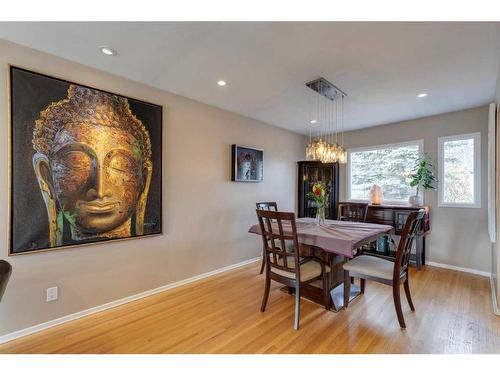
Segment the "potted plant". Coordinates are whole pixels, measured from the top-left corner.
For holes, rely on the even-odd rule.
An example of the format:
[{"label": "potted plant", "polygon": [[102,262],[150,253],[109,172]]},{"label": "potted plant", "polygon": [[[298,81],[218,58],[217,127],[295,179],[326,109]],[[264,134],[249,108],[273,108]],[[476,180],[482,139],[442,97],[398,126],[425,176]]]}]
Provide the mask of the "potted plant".
[{"label": "potted plant", "polygon": [[424,154],[416,160],[414,168],[409,176],[410,181],[409,183],[411,187],[416,187],[416,195],[410,196],[409,203],[413,206],[421,206],[423,203],[423,197],[419,193],[421,187],[424,191],[427,190],[435,190],[436,188],[437,178],[436,180],[434,166],[431,162],[430,158]]},{"label": "potted plant", "polygon": [[316,214],[316,221],[317,225],[322,225],[325,221],[325,209],[327,197],[327,190],[325,184],[320,182],[316,182],[312,187],[312,191],[307,194],[307,197],[313,200],[316,204],[317,209]]}]

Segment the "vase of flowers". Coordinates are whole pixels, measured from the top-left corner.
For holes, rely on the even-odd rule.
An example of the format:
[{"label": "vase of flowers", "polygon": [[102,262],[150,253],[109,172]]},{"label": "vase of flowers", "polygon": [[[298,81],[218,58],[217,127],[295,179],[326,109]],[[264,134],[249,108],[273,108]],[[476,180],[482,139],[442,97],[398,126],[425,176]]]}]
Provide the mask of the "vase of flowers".
[{"label": "vase of flowers", "polygon": [[422,197],[419,193],[420,187],[424,190],[435,190],[437,181],[434,174],[434,167],[429,157],[425,155],[423,155],[416,160],[414,168],[409,177],[410,180],[409,183],[411,187],[416,187],[416,195],[410,196],[409,203],[413,206],[419,206],[423,205],[423,201]]},{"label": "vase of flowers", "polygon": [[327,193],[325,184],[318,182],[312,186],[312,191],[307,194],[307,197],[311,199],[315,202],[317,208],[316,215],[316,221],[317,225],[323,225],[325,221],[325,209],[327,197]]}]

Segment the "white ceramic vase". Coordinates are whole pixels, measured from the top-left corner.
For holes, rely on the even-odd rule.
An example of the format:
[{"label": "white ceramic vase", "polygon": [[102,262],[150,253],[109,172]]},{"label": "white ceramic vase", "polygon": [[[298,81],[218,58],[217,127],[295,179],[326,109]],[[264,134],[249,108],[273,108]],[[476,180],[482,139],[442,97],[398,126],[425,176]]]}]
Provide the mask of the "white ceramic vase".
[{"label": "white ceramic vase", "polygon": [[409,197],[409,202],[411,206],[421,206],[423,205],[423,201],[421,196],[419,195],[414,195]]}]

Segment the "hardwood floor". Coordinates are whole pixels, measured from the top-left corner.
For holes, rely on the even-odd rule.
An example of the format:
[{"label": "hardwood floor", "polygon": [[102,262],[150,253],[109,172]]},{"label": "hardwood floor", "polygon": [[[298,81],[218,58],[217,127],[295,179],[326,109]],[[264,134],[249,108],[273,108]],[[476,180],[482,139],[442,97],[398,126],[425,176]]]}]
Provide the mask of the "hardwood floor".
[{"label": "hardwood floor", "polygon": [[407,326],[406,331],[399,328],[392,300],[391,287],[367,281],[365,295],[354,300],[347,309],[336,313],[327,311],[321,306],[301,300],[301,326],[299,332],[293,331],[294,297],[280,291],[280,284],[273,284],[266,313],[259,312],[264,286],[262,275],[258,275],[260,262],[251,265],[224,273],[210,278],[102,312],[1,345],[0,353],[500,353],[500,318],[492,313],[489,279],[459,272],[426,267],[418,272],[412,269],[410,281],[416,312],[412,314],[403,296],[403,309]]}]

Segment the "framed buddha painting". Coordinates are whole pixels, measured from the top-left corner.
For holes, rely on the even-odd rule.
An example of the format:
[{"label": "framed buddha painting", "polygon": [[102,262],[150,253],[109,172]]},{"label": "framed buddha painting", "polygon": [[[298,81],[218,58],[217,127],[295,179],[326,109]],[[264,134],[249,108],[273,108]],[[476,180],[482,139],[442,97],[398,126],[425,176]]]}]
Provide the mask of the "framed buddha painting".
[{"label": "framed buddha painting", "polygon": [[11,66],[10,73],[10,230],[9,253],[13,255],[107,241],[133,238],[162,233],[162,106],[130,98]]}]

